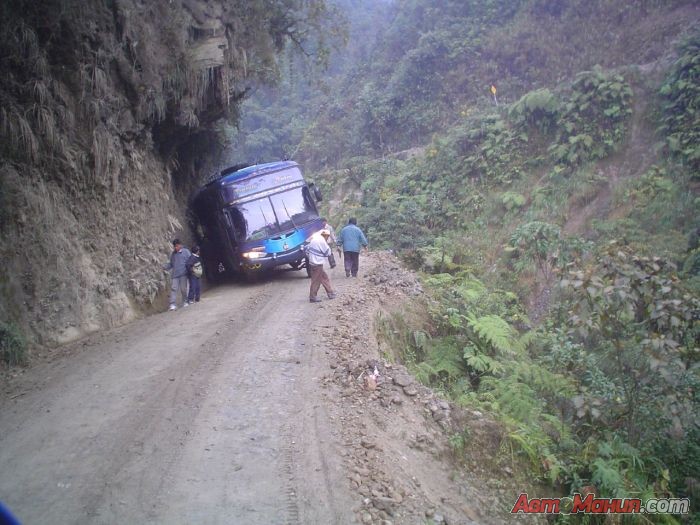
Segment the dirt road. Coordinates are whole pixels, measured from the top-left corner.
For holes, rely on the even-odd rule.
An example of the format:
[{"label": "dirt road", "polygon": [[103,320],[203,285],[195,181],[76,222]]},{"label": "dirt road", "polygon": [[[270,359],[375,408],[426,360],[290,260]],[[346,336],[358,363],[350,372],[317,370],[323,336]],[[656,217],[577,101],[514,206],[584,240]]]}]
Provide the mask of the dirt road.
[{"label": "dirt road", "polygon": [[61,350],[61,356],[37,365],[7,386],[0,399],[0,498],[25,524],[122,523],[245,523],[250,524],[351,523],[353,519],[351,492],[340,461],[338,432],[332,419],[333,406],[318,398],[316,377],[329,366],[321,358],[322,344],[309,328],[329,311],[308,303],[308,281],[301,272],[287,272],[261,284],[221,286],[206,294],[200,304],[173,312],[159,314]]},{"label": "dirt road", "polygon": [[[483,414],[456,407],[412,377],[376,337],[377,326],[393,312],[408,312],[423,293],[420,283],[390,254],[377,252],[362,257],[360,279],[346,279],[339,267],[331,273],[339,297],[315,305],[308,302],[308,280],[301,273],[285,272],[259,284],[221,286],[207,292],[200,304],[173,312],[161,313],[54,351],[9,381],[0,391],[0,497],[25,524],[294,524],[460,525],[505,523],[519,486],[507,487],[484,468],[485,458],[499,453],[500,429]],[[469,436],[468,447],[473,450],[468,471],[456,459],[451,440],[456,435]],[[365,381],[374,371],[379,374],[374,385]]]}]

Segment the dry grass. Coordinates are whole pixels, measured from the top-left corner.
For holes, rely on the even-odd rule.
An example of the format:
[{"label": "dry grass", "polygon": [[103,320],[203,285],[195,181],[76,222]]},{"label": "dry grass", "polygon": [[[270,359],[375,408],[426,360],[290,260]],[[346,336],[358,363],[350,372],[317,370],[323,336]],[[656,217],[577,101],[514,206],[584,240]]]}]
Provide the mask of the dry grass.
[{"label": "dry grass", "polygon": [[59,131],[56,125],[56,120],[52,111],[47,106],[35,104],[31,107],[30,111],[33,117],[35,128],[42,139],[48,145],[50,150],[54,150],[59,142]]},{"label": "dry grass", "polygon": [[39,104],[44,105],[48,103],[51,98],[51,96],[48,85],[46,83],[43,79],[33,79],[27,83],[26,90],[31,97]]},{"label": "dry grass", "polygon": [[51,79],[51,90],[55,98],[61,103],[66,106],[70,106],[72,104],[73,98],[68,89],[66,85],[62,82],[56,79]]},{"label": "dry grass", "polygon": [[45,56],[42,51],[33,61],[29,61],[32,65],[32,70],[34,74],[40,77],[45,78],[49,76],[50,72],[50,68],[47,60]]},{"label": "dry grass", "polygon": [[179,124],[191,129],[195,128],[199,126],[199,120],[194,110],[190,107],[186,107],[181,109],[180,113],[177,120]]},{"label": "dry grass", "polygon": [[35,57],[39,52],[38,39],[35,31],[23,22],[20,22],[15,33],[15,40],[18,45],[18,51],[27,58]]},{"label": "dry grass", "polygon": [[103,114],[106,112],[107,106],[105,99],[89,97],[91,98],[83,101],[82,107],[82,111],[90,128],[96,127],[101,120]]},{"label": "dry grass", "polygon": [[75,126],[75,117],[72,111],[68,107],[60,105],[55,106],[55,112],[59,122],[65,130],[72,130]]},{"label": "dry grass", "polygon": [[37,162],[39,158],[40,145],[28,119],[23,115],[14,107],[8,109],[4,107],[0,109],[0,132],[4,140],[11,145],[11,153],[30,162]]},{"label": "dry grass", "polygon": [[78,74],[81,87],[81,100],[84,100],[89,95],[93,97],[100,98],[104,96],[109,91],[109,85],[106,73],[98,66],[93,64],[81,64]]},{"label": "dry grass", "polygon": [[98,126],[93,131],[92,153],[93,157],[93,172],[95,181],[99,181],[105,179],[108,169],[110,156],[112,153],[112,143],[110,135],[102,127]]}]

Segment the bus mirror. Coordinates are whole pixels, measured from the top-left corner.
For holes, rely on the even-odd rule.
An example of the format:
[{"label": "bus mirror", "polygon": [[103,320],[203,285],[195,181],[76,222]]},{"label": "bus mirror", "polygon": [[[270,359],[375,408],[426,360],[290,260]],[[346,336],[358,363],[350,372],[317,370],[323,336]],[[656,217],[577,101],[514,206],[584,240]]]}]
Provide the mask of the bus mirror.
[{"label": "bus mirror", "polygon": [[317,202],[322,202],[323,198],[322,194],[319,188],[313,183],[312,183],[308,186],[310,186],[313,193],[314,197]]}]

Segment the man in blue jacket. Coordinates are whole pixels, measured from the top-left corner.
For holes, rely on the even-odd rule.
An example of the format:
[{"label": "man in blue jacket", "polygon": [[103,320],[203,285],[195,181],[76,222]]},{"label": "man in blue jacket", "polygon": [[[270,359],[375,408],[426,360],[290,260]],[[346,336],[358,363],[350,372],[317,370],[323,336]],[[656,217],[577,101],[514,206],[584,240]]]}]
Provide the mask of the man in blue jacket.
[{"label": "man in blue jacket", "polygon": [[171,274],[171,286],[169,310],[177,310],[177,305],[178,295],[182,296],[183,307],[188,306],[187,298],[188,290],[188,278],[186,264],[191,254],[189,250],[184,248],[179,238],[172,241],[173,247],[173,251],[170,256],[169,262],[162,266],[164,270],[170,270]]},{"label": "man in blue jacket", "polygon": [[347,225],[342,229],[337,237],[337,244],[343,251],[345,259],[344,262],[346,277],[357,277],[359,265],[359,254],[362,247],[368,247],[368,242],[364,234],[361,229],[357,227],[355,218],[350,218]]}]

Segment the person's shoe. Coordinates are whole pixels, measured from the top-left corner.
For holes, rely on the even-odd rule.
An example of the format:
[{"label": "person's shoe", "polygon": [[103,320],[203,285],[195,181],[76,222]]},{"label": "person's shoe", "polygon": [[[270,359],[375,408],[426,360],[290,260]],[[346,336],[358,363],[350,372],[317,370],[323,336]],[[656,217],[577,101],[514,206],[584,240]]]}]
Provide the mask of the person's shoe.
[{"label": "person's shoe", "polygon": [[336,298],[336,293],[334,292],[330,292],[332,293],[328,293],[328,299],[332,299]]},{"label": "person's shoe", "polygon": [[173,311],[177,309],[177,306],[173,304],[171,304],[168,309],[169,311]]},{"label": "person's shoe", "polygon": [[317,297],[312,297],[314,298],[310,298],[309,301],[311,303],[318,303],[322,301],[321,299]]},{"label": "person's shoe", "polygon": [[183,307],[186,307],[184,308],[188,307],[190,303],[189,302],[185,302],[183,305]]},{"label": "person's shoe", "polygon": [[346,278],[349,278],[350,276],[350,272],[346,272]]}]

